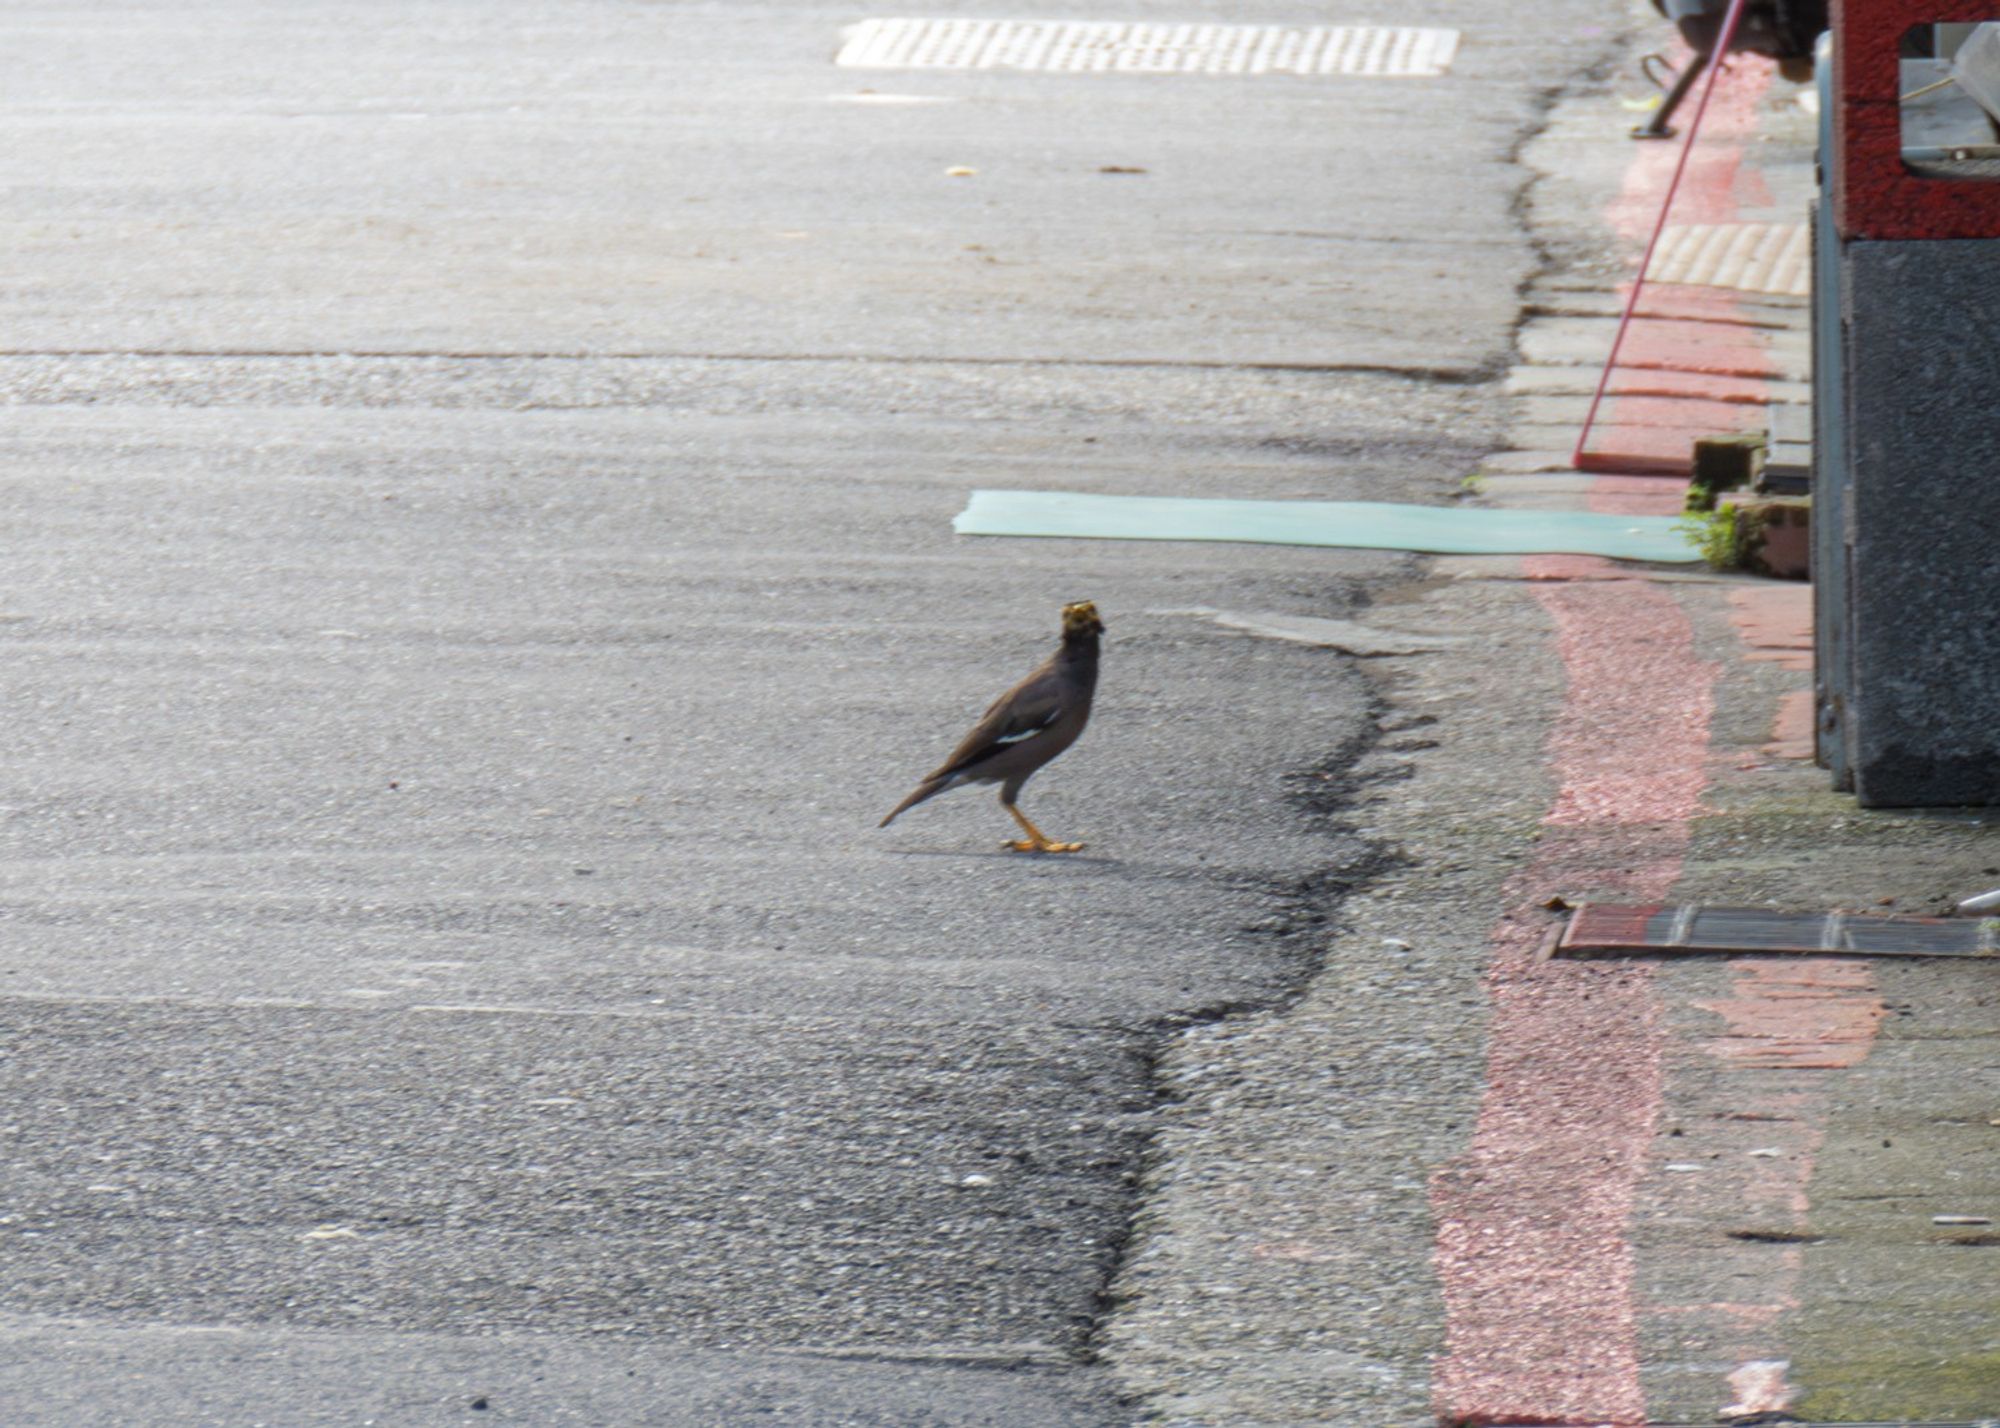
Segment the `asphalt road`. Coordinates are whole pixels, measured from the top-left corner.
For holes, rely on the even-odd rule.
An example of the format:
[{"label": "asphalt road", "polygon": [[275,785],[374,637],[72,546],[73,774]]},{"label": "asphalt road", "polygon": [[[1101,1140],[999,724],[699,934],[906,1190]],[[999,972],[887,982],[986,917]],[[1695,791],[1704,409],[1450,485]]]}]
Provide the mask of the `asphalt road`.
[{"label": "asphalt road", "polygon": [[[13,278],[0,296],[5,778],[0,793],[0,1044],[8,1191],[0,1226],[0,1383],[8,1423],[237,1422],[1123,1422],[1090,1357],[1159,1097],[1150,1064],[1163,1028],[1290,996],[1313,969],[1324,922],[1382,855],[1349,825],[1343,772],[1376,738],[1366,681],[1345,657],[1218,627],[1203,609],[1351,617],[1412,564],[1400,556],[1268,548],[958,539],[948,521],[975,485],[1160,494],[1443,499],[1493,440],[1518,286],[1531,267],[1510,160],[1597,8],[1572,0],[1517,26],[1495,8],[1418,4],[1395,18],[1467,30],[1454,77],[1436,81],[851,73],[829,63],[849,11],[826,5],[15,6],[0,24],[0,232]],[[1109,626],[1096,723],[1022,801],[1046,831],[1090,846],[1064,860],[1003,854],[1012,826],[983,790],[874,822],[1053,641],[1057,606],[1094,598]],[[1298,19],[1254,4],[1230,20]]]}]

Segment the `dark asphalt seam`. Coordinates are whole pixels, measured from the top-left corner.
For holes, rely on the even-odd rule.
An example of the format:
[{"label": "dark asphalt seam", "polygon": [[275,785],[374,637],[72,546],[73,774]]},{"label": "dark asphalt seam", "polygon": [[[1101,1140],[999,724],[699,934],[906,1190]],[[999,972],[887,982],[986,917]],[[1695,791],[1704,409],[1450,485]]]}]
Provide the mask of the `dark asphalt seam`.
[{"label": "dark asphalt seam", "polygon": [[1622,25],[1608,26],[1595,56],[1585,68],[1529,94],[1530,118],[1506,153],[1505,160],[1524,174],[1509,204],[1509,217],[1535,260],[1532,270],[1517,284],[1517,314],[1508,338],[1513,354],[1507,361],[1508,368],[1518,362],[1521,339],[1538,306],[1534,299],[1537,286],[1567,267],[1538,231],[1532,219],[1532,198],[1540,179],[1523,163],[1526,150],[1546,132],[1557,105],[1572,97],[1606,87],[1614,76],[1633,42],[1633,25],[1628,15]]},{"label": "dark asphalt seam", "polygon": [[[1208,234],[1192,235],[1205,238],[1239,236],[1252,237],[1277,237],[1407,248],[1413,241],[1409,237],[1360,235],[1318,230],[1241,230],[1234,234]],[[1449,239],[1430,236],[1417,241],[1426,246],[1455,247],[1482,250],[1491,247],[1491,239],[1483,237]]]},{"label": "dark asphalt seam", "polygon": [[[1735,331],[1744,329],[1780,332],[1792,330],[1792,324],[1775,319],[1711,316],[1695,314],[1676,314],[1669,320],[1677,324],[1704,325]],[[1523,319],[1554,318],[1581,320],[1600,320],[1608,325],[1618,320],[1618,314],[1607,311],[1539,302],[1527,304],[1523,311]],[[1649,315],[1643,310],[1638,315],[1642,321]]]},{"label": "dark asphalt seam", "polygon": [[0,359],[118,358],[123,359],[222,360],[646,362],[983,367],[1131,370],[1281,372],[1314,375],[1373,375],[1442,385],[1480,385],[1496,380],[1496,365],[1442,366],[1251,361],[1033,357],[996,357],[872,354],[537,351],[511,352],[384,350],[67,349],[0,349]]},{"label": "dark asphalt seam", "polygon": [[[249,1018],[266,1013],[308,1013],[323,1021],[453,1018],[607,1020],[669,1027],[688,1022],[738,1022],[767,1026],[773,1022],[768,1014],[707,1008],[640,1010],[618,1007],[554,1007],[507,1004],[378,1003],[268,998],[229,998],[174,994],[102,994],[71,991],[0,991],[0,1009],[49,1007],[62,1011],[133,1010],[219,1014]],[[853,1016],[785,1018],[788,1029],[903,1030],[928,1023],[902,1012],[878,1020]],[[1130,1034],[1128,1023],[1054,1018],[1046,1024],[1053,1030],[1092,1036]],[[954,1010],[948,1022],[954,1030],[999,1036],[1014,1030],[1014,1022],[972,1019]]]}]

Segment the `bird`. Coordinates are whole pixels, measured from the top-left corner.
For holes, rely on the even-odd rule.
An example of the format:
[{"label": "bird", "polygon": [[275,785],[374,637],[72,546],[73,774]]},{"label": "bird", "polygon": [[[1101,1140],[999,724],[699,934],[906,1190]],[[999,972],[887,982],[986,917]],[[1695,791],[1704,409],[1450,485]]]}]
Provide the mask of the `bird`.
[{"label": "bird", "polygon": [[1001,784],[999,799],[1028,837],[1003,845],[1014,851],[1059,854],[1081,850],[1083,843],[1051,841],[1017,805],[1018,796],[1029,778],[1072,745],[1082,733],[1089,717],[1098,673],[1101,634],[1105,627],[1093,602],[1065,604],[1061,613],[1061,645],[1045,662],[995,701],[947,759],[926,777],[877,826],[886,827],[908,809],[950,789],[967,784]]}]

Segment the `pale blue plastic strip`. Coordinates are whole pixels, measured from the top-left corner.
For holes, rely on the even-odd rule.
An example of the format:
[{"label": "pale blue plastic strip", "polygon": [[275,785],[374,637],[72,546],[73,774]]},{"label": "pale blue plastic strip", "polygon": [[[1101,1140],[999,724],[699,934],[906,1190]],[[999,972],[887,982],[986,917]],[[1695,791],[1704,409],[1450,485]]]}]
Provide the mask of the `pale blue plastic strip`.
[{"label": "pale blue plastic strip", "polygon": [[1701,557],[1673,516],[1630,516],[1570,511],[1440,507],[1371,502],[1278,501],[1118,496],[1053,491],[975,490],[953,528],[962,535],[1221,541],[1398,550],[1440,554],[1575,554],[1660,563],[1693,563]]}]

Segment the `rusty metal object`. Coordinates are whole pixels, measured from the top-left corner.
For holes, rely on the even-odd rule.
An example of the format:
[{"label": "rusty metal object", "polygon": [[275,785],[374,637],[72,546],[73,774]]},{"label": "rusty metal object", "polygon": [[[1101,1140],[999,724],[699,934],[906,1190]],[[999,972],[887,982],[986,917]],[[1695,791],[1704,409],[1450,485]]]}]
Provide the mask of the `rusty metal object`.
[{"label": "rusty metal object", "polygon": [[1838,912],[1793,913],[1764,909],[1655,904],[1639,905],[1580,904],[1553,949],[1553,956],[1573,958],[1668,955],[1753,955],[1790,954],[1883,957],[1989,957],[2000,953],[2000,929],[1993,920],[1899,916],[1862,916]]}]

